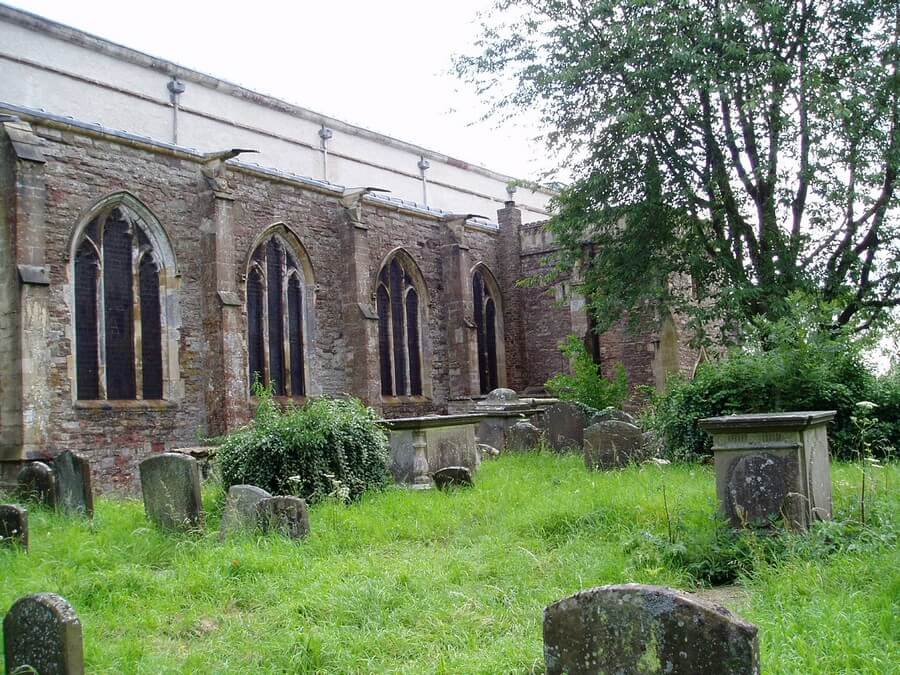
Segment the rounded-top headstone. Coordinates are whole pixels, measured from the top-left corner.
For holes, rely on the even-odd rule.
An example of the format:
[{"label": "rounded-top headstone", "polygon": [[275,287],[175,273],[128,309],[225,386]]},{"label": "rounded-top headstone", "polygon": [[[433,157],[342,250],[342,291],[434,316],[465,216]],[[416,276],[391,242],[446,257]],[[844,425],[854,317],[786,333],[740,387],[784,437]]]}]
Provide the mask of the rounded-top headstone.
[{"label": "rounded-top headstone", "polygon": [[6,673],[38,673],[42,675],[84,675],[82,626],[72,606],[63,597],[50,593],[40,593],[20,598],[11,608],[4,618],[3,626]]},{"label": "rounded-top headstone", "polygon": [[589,421],[589,425],[591,425],[606,421],[619,421],[639,426],[638,421],[635,417],[626,412],[610,406],[594,414]]},{"label": "rounded-top headstone", "polygon": [[541,439],[541,431],[536,426],[529,422],[524,420],[518,422],[508,429],[506,435],[505,451],[525,451],[535,449],[539,447]]},{"label": "rounded-top headstone", "polygon": [[672,675],[760,675],[757,628],[721,607],[672,589],[635,584],[600,587],[582,591],[545,608],[543,626],[545,663],[548,674],[583,675],[605,673],[668,673]]},{"label": "rounded-top headstone", "polygon": [[28,514],[27,510],[16,505],[8,504],[4,504],[0,506],[0,545],[12,546],[17,544],[27,551],[29,542],[28,521]]},{"label": "rounded-top headstone", "polygon": [[294,496],[275,496],[260,500],[256,506],[257,510],[258,526],[265,533],[275,532],[293,539],[305,538],[310,533],[310,525],[307,505],[305,500]]},{"label": "rounded-top headstone", "polygon": [[55,507],[57,503],[57,496],[56,477],[54,471],[45,462],[35,461],[27,464],[18,472],[16,492],[22,500],[35,502],[51,507]]},{"label": "rounded-top headstone", "polygon": [[272,496],[269,492],[253,485],[234,485],[229,488],[220,526],[220,537],[224,538],[233,533],[241,531],[251,531],[256,529],[258,520],[257,509],[259,502]]},{"label": "rounded-top headstone", "polygon": [[472,473],[467,467],[461,466],[448,466],[440,469],[432,474],[432,477],[435,487],[442,490],[453,487],[470,487],[474,485]]},{"label": "rounded-top headstone", "polygon": [[583,447],[585,463],[588,469],[612,469],[624,467],[632,462],[639,462],[644,459],[647,452],[641,430],[633,424],[616,420],[608,420],[591,425],[585,429]]},{"label": "rounded-top headstone", "polygon": [[176,453],[162,453],[143,460],[139,466],[140,477],[143,499],[147,516],[160,527],[171,529],[195,528],[203,525],[203,516],[199,471],[196,460],[189,456]]}]

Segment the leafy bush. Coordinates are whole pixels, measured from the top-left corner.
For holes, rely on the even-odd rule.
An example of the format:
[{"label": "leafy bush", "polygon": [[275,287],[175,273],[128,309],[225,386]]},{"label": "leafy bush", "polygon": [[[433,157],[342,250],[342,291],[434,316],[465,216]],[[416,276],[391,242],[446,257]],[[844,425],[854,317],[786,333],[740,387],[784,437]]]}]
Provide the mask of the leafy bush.
[{"label": "leafy bush", "polygon": [[358,498],[366,490],[383,488],[388,482],[387,464],[389,453],[386,433],[377,423],[374,411],[355,399],[316,398],[299,407],[290,406],[282,413],[269,391],[258,390],[259,404],[256,417],[249,425],[225,437],[217,452],[223,483],[226,489],[234,484],[253,484],[275,494],[295,494],[313,502],[331,495],[346,501]]},{"label": "leafy bush", "polygon": [[619,408],[628,396],[628,383],[625,371],[621,364],[617,365],[615,378],[611,380],[605,378],[600,374],[598,366],[594,361],[581,340],[576,335],[570,335],[561,346],[560,351],[570,360],[573,372],[557,374],[545,383],[546,389],[553,395],[563,400],[575,401],[594,409],[601,410],[607,407]]},{"label": "leafy bush", "polygon": [[855,458],[860,454],[860,440],[852,419],[861,400],[877,403],[872,415],[878,420],[877,434],[882,440],[874,450],[876,455],[884,456],[900,443],[900,425],[897,415],[900,410],[900,378],[878,380],[866,366],[862,356],[863,345],[846,334],[820,332],[812,318],[795,317],[778,322],[756,324],[743,349],[734,351],[722,360],[701,364],[693,380],[675,378],[670,380],[667,392],[655,398],[649,422],[663,439],[669,455],[676,459],[690,459],[710,454],[711,438],[697,426],[701,418],[719,415],[810,410],[837,410],[836,418],[828,429],[834,457]]}]

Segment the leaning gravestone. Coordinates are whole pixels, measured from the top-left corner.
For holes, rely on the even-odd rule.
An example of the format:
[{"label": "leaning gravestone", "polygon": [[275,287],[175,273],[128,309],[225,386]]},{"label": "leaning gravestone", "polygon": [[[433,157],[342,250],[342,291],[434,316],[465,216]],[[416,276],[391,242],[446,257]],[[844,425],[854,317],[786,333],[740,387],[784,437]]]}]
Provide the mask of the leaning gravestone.
[{"label": "leaning gravestone", "polygon": [[547,442],[551,448],[558,451],[573,450],[581,450],[584,438],[584,430],[587,425],[588,416],[583,407],[577,404],[569,402],[557,402],[545,412]]},{"label": "leaning gravestone", "polygon": [[453,487],[472,487],[474,483],[471,471],[467,467],[459,466],[444,467],[435,472],[432,477],[435,487],[442,490]]},{"label": "leaning gravestone", "polygon": [[616,420],[609,420],[592,425],[584,431],[584,457],[587,468],[604,470],[624,467],[631,462],[644,460],[645,449],[643,435],[639,428],[629,423]]},{"label": "leaning gravestone", "polygon": [[256,530],[258,521],[257,506],[261,500],[273,497],[270,493],[258,487],[251,485],[234,485],[229,488],[220,526],[220,538],[223,539],[236,532]]},{"label": "leaning gravestone", "polygon": [[41,675],[84,675],[82,627],[74,609],[63,597],[50,593],[40,593],[21,598],[14,604],[5,617],[3,624],[6,673],[37,673]]},{"label": "leaning gravestone", "polygon": [[20,471],[17,477],[17,494],[22,500],[36,502],[49,507],[55,507],[57,503],[56,477],[54,471],[45,463],[37,461],[27,463]]},{"label": "leaning gravestone", "polygon": [[519,421],[507,430],[505,451],[526,451],[535,449],[539,447],[541,439],[541,431],[532,423],[525,421]]},{"label": "leaning gravestone", "polygon": [[93,516],[93,501],[92,478],[89,460],[81,454],[66,450],[58,455],[53,462],[53,468],[56,475],[56,485],[59,506],[66,511],[85,515],[89,518]]},{"label": "leaning gravestone", "polygon": [[20,545],[24,550],[28,551],[28,515],[27,510],[15,505],[8,504],[0,505],[0,545],[11,546]]},{"label": "leaning gravestone", "polygon": [[275,532],[293,539],[305,538],[309,533],[310,529],[308,510],[305,500],[292,496],[278,496],[261,499],[257,505],[258,527],[265,533]]},{"label": "leaning gravestone", "polygon": [[600,587],[582,591],[547,607],[544,612],[544,654],[548,674],[584,675],[606,673],[668,673],[672,675],[760,675],[757,628],[720,607],[672,589],[635,584]]},{"label": "leaning gravestone", "polygon": [[139,464],[139,471],[145,511],[148,517],[158,525],[167,529],[197,528],[203,525],[203,516],[199,472],[196,460],[189,456],[173,453],[164,453],[147,458]]}]

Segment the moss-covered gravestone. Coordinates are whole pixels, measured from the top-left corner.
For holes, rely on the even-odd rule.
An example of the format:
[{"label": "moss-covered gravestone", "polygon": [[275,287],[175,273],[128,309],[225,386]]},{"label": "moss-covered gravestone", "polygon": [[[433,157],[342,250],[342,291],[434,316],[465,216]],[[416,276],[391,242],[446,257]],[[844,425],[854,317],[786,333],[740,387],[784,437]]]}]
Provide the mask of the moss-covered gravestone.
[{"label": "moss-covered gravestone", "polygon": [[545,422],[545,432],[548,445],[556,451],[580,451],[582,447],[584,438],[584,431],[588,422],[588,416],[585,408],[575,403],[564,401],[556,403],[546,410],[544,414]]},{"label": "moss-covered gravestone", "polygon": [[727,610],[684,593],[665,588],[633,584],[600,587],[582,591],[545,608],[543,626],[546,669],[549,674],[582,675],[608,673],[691,675],[760,675],[757,627],[733,615]]},{"label": "moss-covered gravestone", "polygon": [[13,546],[18,545],[27,551],[28,547],[28,514],[26,510],[16,505],[6,504],[0,506],[0,545],[7,546]]},{"label": "moss-covered gravestone", "polygon": [[59,454],[53,461],[53,469],[56,476],[56,484],[59,507],[68,512],[87,516],[89,518],[93,516],[93,500],[92,477],[89,460],[83,455],[68,450]]},{"label": "moss-covered gravestone", "polygon": [[441,468],[432,475],[432,479],[436,488],[443,490],[455,487],[472,487],[474,484],[472,473],[467,467],[459,466],[450,466]]},{"label": "moss-covered gravestone", "polygon": [[305,538],[309,533],[310,529],[308,510],[305,500],[291,496],[277,496],[260,500],[257,505],[258,527],[265,533],[278,533],[293,539]]},{"label": "moss-covered gravestone", "polygon": [[146,458],[139,466],[140,478],[145,511],[148,517],[159,526],[168,529],[190,529],[202,527],[204,514],[202,507],[199,468],[195,459],[185,455],[174,453],[163,453]]},{"label": "moss-covered gravestone", "polygon": [[535,449],[539,447],[541,440],[541,431],[533,424],[524,420],[518,422],[508,429],[506,435],[506,444],[504,449],[507,451],[526,451]]},{"label": "moss-covered gravestone", "polygon": [[609,419],[590,425],[584,432],[584,442],[583,447],[585,462],[588,469],[599,469],[603,470],[621,468],[632,462],[641,462],[645,457],[643,436],[641,430],[633,424],[615,419]]},{"label": "moss-covered gravestone", "polygon": [[7,673],[38,673],[42,675],[84,675],[82,627],[74,609],[63,597],[50,593],[40,593],[21,598],[10,609],[3,622],[5,660]]},{"label": "moss-covered gravestone", "polygon": [[38,503],[52,508],[57,505],[57,498],[56,477],[54,471],[45,463],[37,461],[27,463],[18,473],[16,493],[21,500]]}]

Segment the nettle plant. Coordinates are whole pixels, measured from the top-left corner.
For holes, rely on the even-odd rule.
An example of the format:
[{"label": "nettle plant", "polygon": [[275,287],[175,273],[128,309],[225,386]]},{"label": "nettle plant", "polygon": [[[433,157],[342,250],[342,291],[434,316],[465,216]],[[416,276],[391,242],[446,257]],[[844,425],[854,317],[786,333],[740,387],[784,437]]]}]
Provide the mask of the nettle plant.
[{"label": "nettle plant", "polygon": [[283,411],[274,399],[270,390],[257,388],[259,403],[255,419],[247,426],[225,437],[217,453],[223,483],[226,489],[234,484],[253,484],[275,494],[292,494],[313,502],[332,497],[347,502],[357,499],[367,490],[380,489],[387,485],[389,449],[386,431],[378,424],[375,412],[356,399],[316,398],[299,407],[289,404]]}]

